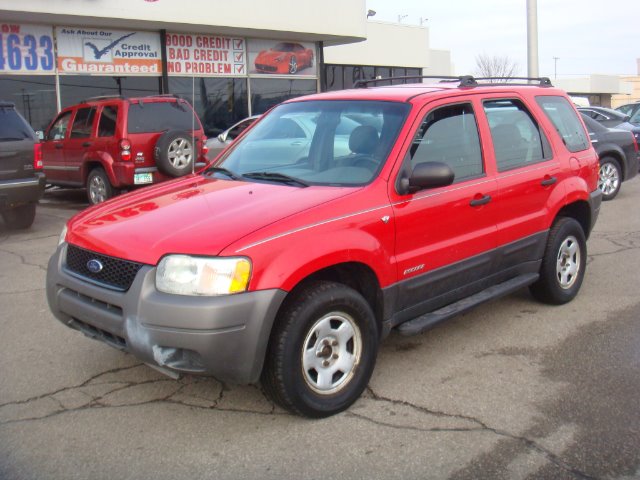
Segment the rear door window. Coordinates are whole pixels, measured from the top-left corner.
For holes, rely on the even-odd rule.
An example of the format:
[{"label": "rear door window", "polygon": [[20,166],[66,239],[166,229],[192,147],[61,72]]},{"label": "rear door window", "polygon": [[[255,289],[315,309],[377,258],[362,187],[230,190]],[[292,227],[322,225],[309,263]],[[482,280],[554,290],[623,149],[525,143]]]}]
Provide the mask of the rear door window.
[{"label": "rear door window", "polygon": [[88,107],[84,108],[79,108],[73,122],[70,138],[87,138],[91,136],[93,123],[95,117],[96,111],[95,107]]},{"label": "rear door window", "polygon": [[483,102],[484,109],[490,128],[498,171],[503,171],[543,161],[551,157],[551,148],[545,136],[541,131],[532,115],[521,101],[517,99],[496,99]]},{"label": "rear door window", "polygon": [[193,111],[186,102],[136,102],[129,105],[128,120],[128,133],[144,133],[161,132],[174,129],[186,131],[200,128],[200,124]]},{"label": "rear door window", "polygon": [[585,150],[589,148],[591,144],[583,126],[575,111],[567,99],[559,96],[537,96],[536,101],[551,121],[566,147],[571,152],[575,152]]}]

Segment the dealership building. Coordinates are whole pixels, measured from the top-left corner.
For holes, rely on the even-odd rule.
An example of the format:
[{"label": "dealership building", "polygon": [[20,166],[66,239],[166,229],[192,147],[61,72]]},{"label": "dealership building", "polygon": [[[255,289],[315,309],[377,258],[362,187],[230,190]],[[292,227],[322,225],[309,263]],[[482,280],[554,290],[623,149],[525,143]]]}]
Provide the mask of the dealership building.
[{"label": "dealership building", "polygon": [[365,0],[326,0],[322,3],[287,0],[272,2],[241,0],[224,4],[207,0],[33,0],[0,0],[0,100],[12,101],[36,130],[43,130],[60,109],[91,97],[108,95],[139,96],[158,94],[177,94],[192,101],[209,137],[215,135],[242,118],[264,112],[272,106],[289,98],[319,91],[350,88],[357,79],[428,74],[451,74],[449,52],[430,50],[427,27],[376,22],[368,18]]}]

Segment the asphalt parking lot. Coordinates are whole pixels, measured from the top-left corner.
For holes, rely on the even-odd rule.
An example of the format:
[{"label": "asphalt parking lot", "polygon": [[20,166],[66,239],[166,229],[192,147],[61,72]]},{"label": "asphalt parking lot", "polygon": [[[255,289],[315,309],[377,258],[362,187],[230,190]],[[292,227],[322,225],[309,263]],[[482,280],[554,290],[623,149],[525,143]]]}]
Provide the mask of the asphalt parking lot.
[{"label": "asphalt parking lot", "polygon": [[488,304],[415,337],[392,335],[382,344],[374,375],[364,396],[350,410],[328,419],[312,421],[292,416],[269,403],[258,386],[225,385],[213,379],[193,377],[172,380],[129,356],[62,326],[49,312],[44,291],[46,267],[65,220],[86,206],[83,192],[53,190],[46,193],[32,228],[23,232],[8,231],[0,222],[0,448],[0,478],[5,479],[321,479],[477,479],[640,479],[640,273],[640,177],[624,184],[618,198],[603,205],[596,228],[590,239],[587,276],[577,300],[557,308],[536,303],[526,290]]}]

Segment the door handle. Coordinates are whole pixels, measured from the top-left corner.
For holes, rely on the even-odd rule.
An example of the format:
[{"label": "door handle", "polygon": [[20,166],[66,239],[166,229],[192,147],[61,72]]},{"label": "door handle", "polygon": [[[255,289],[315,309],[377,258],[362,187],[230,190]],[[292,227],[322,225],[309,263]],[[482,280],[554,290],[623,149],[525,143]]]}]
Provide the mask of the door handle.
[{"label": "door handle", "polygon": [[92,145],[92,143],[90,142],[83,142],[82,145],[84,147],[88,147]]},{"label": "door handle", "polygon": [[545,178],[541,181],[541,185],[544,186],[549,186],[554,184],[557,182],[557,178],[553,176],[545,176]]},{"label": "door handle", "polygon": [[479,206],[485,205],[491,201],[492,197],[488,195],[485,195],[481,197],[478,196],[472,200],[470,202],[470,206],[474,207]]},{"label": "door handle", "polygon": [[58,149],[62,149],[63,147],[63,145],[61,144],[55,144],[55,148]]}]

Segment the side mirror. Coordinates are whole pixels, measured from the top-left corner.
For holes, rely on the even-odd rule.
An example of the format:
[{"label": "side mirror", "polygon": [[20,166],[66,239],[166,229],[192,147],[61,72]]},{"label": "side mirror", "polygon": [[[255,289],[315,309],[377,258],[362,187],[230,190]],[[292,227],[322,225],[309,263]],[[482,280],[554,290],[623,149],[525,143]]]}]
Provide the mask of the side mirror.
[{"label": "side mirror", "polygon": [[44,132],[41,130],[39,130],[35,132],[37,137],[40,141],[44,140]]},{"label": "side mirror", "polygon": [[439,162],[423,162],[415,166],[409,178],[401,178],[399,188],[399,193],[404,194],[413,193],[423,189],[434,188],[445,186],[452,184],[455,176],[454,172],[449,165]]},{"label": "side mirror", "polygon": [[226,140],[227,135],[226,132],[225,132],[218,134],[217,138],[219,142],[224,143]]},{"label": "side mirror", "polygon": [[623,118],[623,122],[629,122],[629,121],[631,118],[631,116],[629,115],[625,115],[624,120]]}]

